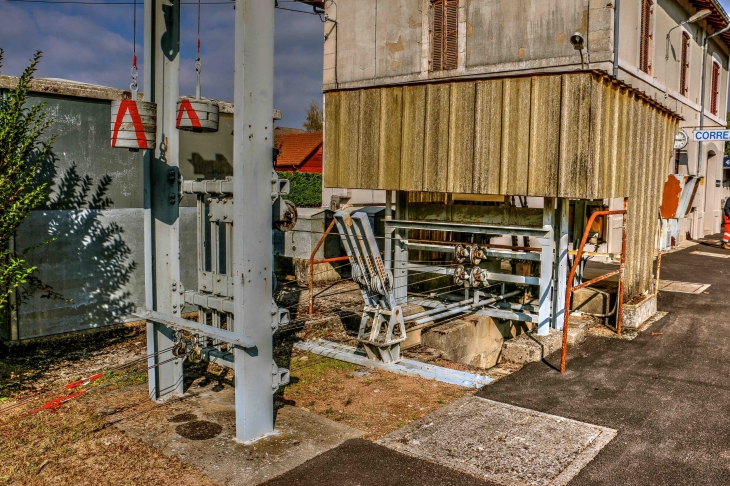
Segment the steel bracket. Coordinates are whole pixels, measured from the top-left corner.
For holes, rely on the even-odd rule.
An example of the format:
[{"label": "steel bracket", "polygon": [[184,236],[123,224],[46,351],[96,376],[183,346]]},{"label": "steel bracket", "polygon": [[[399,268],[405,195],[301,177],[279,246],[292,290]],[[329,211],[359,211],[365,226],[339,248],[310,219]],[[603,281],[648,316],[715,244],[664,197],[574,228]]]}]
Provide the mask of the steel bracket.
[{"label": "steel bracket", "polygon": [[272,328],[272,334],[277,332],[281,326],[286,326],[290,321],[290,317],[289,310],[285,308],[279,308],[276,303],[272,300],[271,308],[272,320],[271,326]]},{"label": "steel bracket", "polygon": [[287,385],[290,383],[290,373],[289,369],[283,368],[279,368],[275,361],[272,364],[272,393],[275,393],[279,387]]}]

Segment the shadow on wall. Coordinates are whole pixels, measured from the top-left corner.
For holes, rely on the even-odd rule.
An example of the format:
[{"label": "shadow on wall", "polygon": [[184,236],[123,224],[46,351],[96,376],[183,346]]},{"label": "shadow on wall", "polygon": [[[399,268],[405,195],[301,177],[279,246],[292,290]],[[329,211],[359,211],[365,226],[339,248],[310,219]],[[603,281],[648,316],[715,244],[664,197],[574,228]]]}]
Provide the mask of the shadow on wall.
[{"label": "shadow on wall", "polygon": [[228,176],[233,176],[233,169],[231,164],[224,155],[217,153],[214,160],[205,160],[199,153],[193,152],[191,159],[188,159],[193,166],[194,172],[196,174],[203,174],[203,178],[207,180],[218,179],[224,179]]},{"label": "shadow on wall", "polygon": [[107,195],[112,179],[109,175],[102,175],[97,182],[87,175],[80,175],[74,163],[59,175],[56,156],[52,153],[42,165],[38,180],[49,183],[49,195],[43,207],[34,211],[22,227],[22,247],[34,246],[50,239],[54,240],[32,253],[30,260],[39,267],[38,277],[65,300],[48,300],[49,294],[44,292],[24,298],[21,302],[19,328],[21,338],[25,338],[75,330],[93,328],[117,323],[133,311],[134,306],[127,285],[137,265],[130,257],[131,251],[123,237],[124,229],[114,218],[113,202]]}]

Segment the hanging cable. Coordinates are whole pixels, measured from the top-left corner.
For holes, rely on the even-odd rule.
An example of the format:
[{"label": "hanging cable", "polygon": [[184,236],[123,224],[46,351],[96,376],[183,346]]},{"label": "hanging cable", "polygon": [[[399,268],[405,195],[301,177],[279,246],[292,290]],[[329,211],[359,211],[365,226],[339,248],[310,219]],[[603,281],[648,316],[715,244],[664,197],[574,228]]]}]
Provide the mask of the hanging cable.
[{"label": "hanging cable", "polygon": [[137,85],[138,72],[136,50],[136,32],[137,24],[136,20],[137,4],[137,0],[134,0],[134,4],[133,9],[134,9],[133,18],[133,59],[131,72],[132,82],[130,85],[130,88],[132,92],[132,100],[137,102],[138,84]]}]

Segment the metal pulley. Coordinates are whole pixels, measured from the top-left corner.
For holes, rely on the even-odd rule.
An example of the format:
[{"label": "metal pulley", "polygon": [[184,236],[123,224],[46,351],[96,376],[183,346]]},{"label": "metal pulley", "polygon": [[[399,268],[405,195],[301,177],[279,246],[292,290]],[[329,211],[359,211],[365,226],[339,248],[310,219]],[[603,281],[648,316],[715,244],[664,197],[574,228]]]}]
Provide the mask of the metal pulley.
[{"label": "metal pulley", "polygon": [[214,132],[218,131],[219,121],[219,106],[217,101],[201,98],[201,76],[202,62],[200,56],[200,40],[198,40],[198,56],[195,61],[195,65],[197,76],[196,93],[195,97],[184,96],[179,99],[177,106],[177,112],[176,127],[181,130],[196,132],[200,133],[207,132]]}]

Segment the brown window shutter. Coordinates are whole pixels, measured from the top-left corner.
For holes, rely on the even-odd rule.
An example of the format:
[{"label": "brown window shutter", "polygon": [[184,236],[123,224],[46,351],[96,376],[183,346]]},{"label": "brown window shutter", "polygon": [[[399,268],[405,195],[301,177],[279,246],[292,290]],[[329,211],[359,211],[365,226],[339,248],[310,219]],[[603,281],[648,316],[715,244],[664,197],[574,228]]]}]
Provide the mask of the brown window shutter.
[{"label": "brown window shutter", "polygon": [[714,116],[718,114],[718,105],[719,85],[719,81],[720,69],[719,64],[713,62],[712,85],[711,108],[711,112]]},{"label": "brown window shutter", "polygon": [[682,34],[681,58],[680,75],[680,92],[684,97],[688,96],[688,86],[687,79],[689,63],[689,55],[690,36],[686,32]]},{"label": "brown window shutter", "polygon": [[448,70],[457,68],[458,60],[458,0],[445,0],[444,14],[445,14],[444,48],[443,69]]},{"label": "brown window shutter", "polygon": [[436,0],[431,3],[432,15],[432,19],[431,42],[432,46],[431,65],[431,71],[439,71],[443,69],[443,54],[444,40],[443,36],[444,24],[444,0]]},{"label": "brown window shutter", "polygon": [[651,26],[652,24],[652,10],[653,0],[642,0],[641,25],[640,65],[640,70],[648,74],[651,74],[651,62],[650,58],[652,38]]}]

